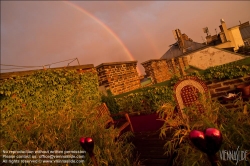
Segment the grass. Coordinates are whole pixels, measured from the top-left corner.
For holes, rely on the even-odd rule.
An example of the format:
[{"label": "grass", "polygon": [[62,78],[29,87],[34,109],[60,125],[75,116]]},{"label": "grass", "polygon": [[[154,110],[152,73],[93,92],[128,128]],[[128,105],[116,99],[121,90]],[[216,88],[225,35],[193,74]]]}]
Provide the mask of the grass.
[{"label": "grass", "polygon": [[[203,131],[208,128],[215,128],[221,131],[223,137],[223,141],[221,149],[233,150],[240,146],[240,150],[245,150],[249,149],[250,145],[249,139],[250,134],[249,129],[250,125],[249,117],[250,119],[249,113],[250,103],[243,103],[242,99],[240,98],[235,101],[235,104],[240,105],[236,112],[234,109],[228,109],[222,105],[218,102],[206,97],[205,95],[200,95],[198,101],[203,107],[206,112],[200,113],[199,109],[194,105],[190,107],[185,108],[182,113],[176,114],[174,111],[174,107],[171,103],[167,103],[160,108],[158,111],[162,117],[164,119],[165,123],[161,129],[161,136],[165,137],[169,131],[175,132],[174,133],[171,141],[167,141],[164,147],[166,148],[166,154],[171,155],[174,151],[177,155],[174,161],[174,165],[185,165],[210,166],[208,159],[206,154],[197,149],[189,139],[189,135],[190,131],[194,130],[198,130]],[[225,161],[219,160],[218,165],[235,165],[229,161]],[[241,161],[240,165],[249,165],[249,156],[247,161]],[[219,157],[219,152],[217,152],[217,157]]]},{"label": "grass", "polygon": [[140,89],[137,89],[124,93],[116,95],[115,94],[115,98],[118,98],[126,96],[132,93],[137,93],[143,91],[143,88],[138,88]]},{"label": "grass", "polygon": [[154,86],[158,87],[156,86],[171,86],[171,82],[172,81],[168,80],[166,81],[152,85],[150,85],[150,86],[137,89],[124,93],[120,94],[115,96],[115,98],[118,98],[126,96],[133,93],[138,93],[142,91],[146,88]]},{"label": "grass", "polygon": [[184,71],[187,73],[191,73],[196,71],[200,72],[203,71],[203,70],[194,66],[190,65],[189,64],[189,68],[188,68]]},{"label": "grass", "polygon": [[144,86],[151,83],[152,82],[151,79],[149,79],[141,83],[141,86]]},{"label": "grass", "polygon": [[159,83],[152,85],[155,86],[171,86],[171,82],[172,81],[169,80]]},{"label": "grass", "polygon": [[235,61],[235,62],[240,65],[250,65],[250,57],[248,57],[241,60],[237,61]]}]

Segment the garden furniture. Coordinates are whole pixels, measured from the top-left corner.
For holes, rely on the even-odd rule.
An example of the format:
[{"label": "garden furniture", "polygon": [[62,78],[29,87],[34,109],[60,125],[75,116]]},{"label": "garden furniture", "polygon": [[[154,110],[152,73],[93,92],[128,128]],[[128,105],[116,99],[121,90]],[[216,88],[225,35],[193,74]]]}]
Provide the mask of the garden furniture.
[{"label": "garden furniture", "polygon": [[[96,109],[98,112],[97,118],[101,117],[102,116],[107,115],[108,117],[107,122],[106,120],[106,124],[107,128],[111,126],[116,127],[118,126],[115,120],[113,119],[107,106],[105,103],[102,103],[102,104],[96,107]],[[126,113],[124,114],[126,121],[126,122],[120,126],[119,125],[119,129],[120,133],[129,126],[130,126],[130,129],[133,133],[133,127],[128,114]]]}]

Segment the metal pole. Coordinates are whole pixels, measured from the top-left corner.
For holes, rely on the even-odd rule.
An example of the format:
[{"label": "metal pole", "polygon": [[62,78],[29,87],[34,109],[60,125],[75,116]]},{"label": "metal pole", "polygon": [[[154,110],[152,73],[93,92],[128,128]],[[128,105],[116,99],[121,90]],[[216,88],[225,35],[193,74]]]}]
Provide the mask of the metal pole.
[{"label": "metal pole", "polygon": [[208,155],[208,158],[212,166],[218,166],[218,159],[216,155],[216,154],[212,155]]},{"label": "metal pole", "polygon": [[93,154],[89,154],[94,165],[94,166],[98,166],[94,153]]}]

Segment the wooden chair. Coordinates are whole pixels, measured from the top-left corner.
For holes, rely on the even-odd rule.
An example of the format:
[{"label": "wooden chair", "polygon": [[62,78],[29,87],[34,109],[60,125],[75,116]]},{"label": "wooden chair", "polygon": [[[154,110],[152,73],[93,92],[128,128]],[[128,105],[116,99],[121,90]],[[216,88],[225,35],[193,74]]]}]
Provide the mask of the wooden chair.
[{"label": "wooden chair", "polygon": [[[103,103],[96,108],[96,109],[98,112],[98,116],[96,117],[102,117],[100,116],[108,115],[109,118],[108,119],[106,122],[106,124],[107,128],[111,126],[112,126],[116,127],[116,123],[113,119],[108,108],[105,103]],[[133,132],[134,132],[131,121],[130,120],[129,116],[127,113],[124,115],[126,119],[126,122],[120,126],[119,125],[119,129],[120,133],[126,128],[129,126],[130,126],[130,130]]]}]

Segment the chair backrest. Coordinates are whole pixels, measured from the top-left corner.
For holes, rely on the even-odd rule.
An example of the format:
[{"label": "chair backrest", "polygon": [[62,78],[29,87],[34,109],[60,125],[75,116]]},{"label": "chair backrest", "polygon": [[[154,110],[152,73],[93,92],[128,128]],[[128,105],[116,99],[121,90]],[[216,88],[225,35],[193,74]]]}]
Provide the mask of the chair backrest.
[{"label": "chair backrest", "polygon": [[[100,116],[109,115],[106,117],[109,117],[106,123],[106,125],[111,124],[109,123],[115,124],[115,122],[112,117],[108,108],[105,103],[103,103],[96,108],[96,109],[98,112],[97,118],[102,117]],[[128,114],[127,113],[125,114],[124,115],[126,119],[126,122],[119,127],[120,132],[124,130],[126,127],[130,126],[130,130],[133,132],[134,132],[131,121],[130,122],[130,118]]]},{"label": "chair backrest", "polygon": [[114,122],[113,118],[112,118],[109,110],[105,103],[100,104],[102,105],[97,106],[96,110],[98,111],[97,119],[98,118],[102,116],[107,115],[109,118],[106,123],[106,124],[110,123],[114,123]]},{"label": "chair backrest", "polygon": [[207,94],[208,93],[208,89],[205,83],[201,80],[196,77],[186,77],[186,78],[179,81],[175,84],[174,89],[175,95],[175,99],[177,104],[177,108],[182,114],[182,111],[184,108],[192,105],[195,104],[202,113],[204,110],[202,105],[198,102],[199,93],[203,94]]}]

